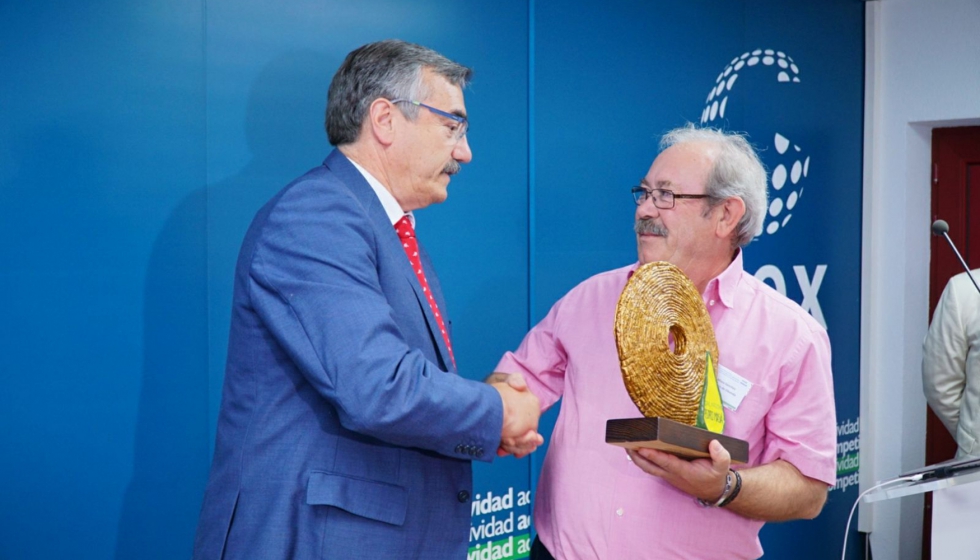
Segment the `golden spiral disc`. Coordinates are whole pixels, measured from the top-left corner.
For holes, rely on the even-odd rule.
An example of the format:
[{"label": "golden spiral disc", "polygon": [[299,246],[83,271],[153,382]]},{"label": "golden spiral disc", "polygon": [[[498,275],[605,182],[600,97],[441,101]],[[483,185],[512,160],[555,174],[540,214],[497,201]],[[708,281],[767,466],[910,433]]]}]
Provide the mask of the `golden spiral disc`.
[{"label": "golden spiral disc", "polygon": [[[642,265],[632,276],[619,299],[615,322],[616,341],[625,386],[632,400],[646,417],[664,417],[689,425],[695,425],[704,382],[707,352],[711,353],[713,363],[718,365],[718,349],[711,322],[700,293],[688,277],[677,266],[661,261]],[[671,335],[673,339],[673,351],[670,346]]]}]

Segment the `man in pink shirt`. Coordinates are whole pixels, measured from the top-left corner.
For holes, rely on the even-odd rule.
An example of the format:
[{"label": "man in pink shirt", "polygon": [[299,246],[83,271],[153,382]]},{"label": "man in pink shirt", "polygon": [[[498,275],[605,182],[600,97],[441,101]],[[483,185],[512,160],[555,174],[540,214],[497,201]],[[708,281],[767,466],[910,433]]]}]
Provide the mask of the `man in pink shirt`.
[{"label": "man in pink shirt", "polygon": [[[661,142],[662,151],[633,195],[637,205],[635,228],[640,263],[596,275],[572,289],[526,337],[517,351],[503,356],[490,380],[505,380],[509,374],[522,374],[544,411],[562,397],[562,404],[541,475],[534,513],[537,535],[531,559],[758,558],[763,552],[757,535],[764,522],[816,517],[835,479],[835,413],[829,339],[824,329],[802,308],[743,270],[741,249],[761,231],[767,205],[766,172],[751,146],[742,136],[691,126],[669,132]],[[749,441],[749,463],[733,472],[728,451],[716,440],[710,445],[710,458],[688,462],[655,450],[625,451],[604,442],[606,419],[642,417],[624,388],[614,336],[614,315],[620,293],[638,265],[664,260],[679,266],[699,289],[709,312],[719,346],[719,378],[726,410],[725,434]]]}]

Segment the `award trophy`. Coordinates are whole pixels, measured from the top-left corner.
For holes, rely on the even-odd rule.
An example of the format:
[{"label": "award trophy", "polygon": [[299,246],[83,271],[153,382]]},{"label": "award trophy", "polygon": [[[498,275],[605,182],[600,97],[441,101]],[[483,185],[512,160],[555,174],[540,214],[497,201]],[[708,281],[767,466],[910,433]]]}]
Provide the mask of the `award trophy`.
[{"label": "award trophy", "polygon": [[606,443],[626,448],[655,448],[685,459],[709,457],[708,444],[715,438],[730,452],[732,463],[745,463],[748,459],[748,442],[724,435],[724,411],[715,372],[718,361],[718,350],[710,318],[697,288],[679,268],[667,262],[653,262],[642,266],[632,276],[619,299],[615,322],[616,340],[624,382],[628,393],[644,417],[607,420]]}]

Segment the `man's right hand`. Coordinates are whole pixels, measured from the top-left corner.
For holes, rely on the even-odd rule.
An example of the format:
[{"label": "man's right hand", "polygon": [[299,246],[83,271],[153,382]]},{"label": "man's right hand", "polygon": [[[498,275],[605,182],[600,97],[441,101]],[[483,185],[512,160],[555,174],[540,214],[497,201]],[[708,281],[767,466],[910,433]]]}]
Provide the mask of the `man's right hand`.
[{"label": "man's right hand", "polygon": [[537,431],[540,414],[540,404],[538,398],[529,391],[523,377],[518,374],[505,375],[495,373],[488,381],[500,394],[503,404],[504,418],[498,455],[503,456],[511,453],[517,458],[521,458],[531,453],[543,443],[543,438]]}]

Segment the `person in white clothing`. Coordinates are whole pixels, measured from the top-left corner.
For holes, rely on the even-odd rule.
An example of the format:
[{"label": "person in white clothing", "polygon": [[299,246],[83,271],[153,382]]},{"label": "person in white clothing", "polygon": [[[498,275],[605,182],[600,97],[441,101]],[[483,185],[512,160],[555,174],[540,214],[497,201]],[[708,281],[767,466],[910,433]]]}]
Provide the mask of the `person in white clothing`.
[{"label": "person in white clothing", "polygon": [[[980,292],[965,272],[952,278],[947,284],[934,313],[933,319],[923,345],[922,379],[924,392],[929,405],[954,437],[958,445],[957,458],[969,456],[980,456]],[[980,276],[980,269],[973,271],[974,278]]]}]

